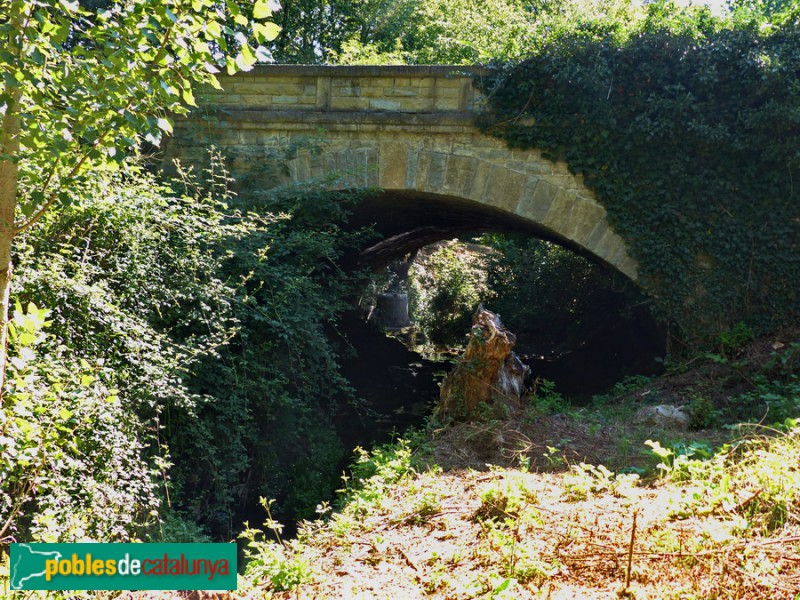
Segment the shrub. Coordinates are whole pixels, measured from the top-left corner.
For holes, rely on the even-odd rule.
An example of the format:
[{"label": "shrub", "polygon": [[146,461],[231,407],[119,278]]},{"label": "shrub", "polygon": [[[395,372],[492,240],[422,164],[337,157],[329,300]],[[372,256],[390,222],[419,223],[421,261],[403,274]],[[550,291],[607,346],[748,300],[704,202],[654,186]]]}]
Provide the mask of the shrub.
[{"label": "shrub", "polygon": [[72,358],[47,330],[50,311],[30,303],[25,312],[18,304],[9,327],[11,350],[3,409],[0,415],[0,529],[0,537],[42,542],[108,541],[131,541],[141,527],[153,521],[159,506],[157,487],[161,467],[156,459],[143,456],[143,445],[152,439],[152,428],[147,428],[131,409],[129,399],[112,387],[114,373],[100,361]]}]

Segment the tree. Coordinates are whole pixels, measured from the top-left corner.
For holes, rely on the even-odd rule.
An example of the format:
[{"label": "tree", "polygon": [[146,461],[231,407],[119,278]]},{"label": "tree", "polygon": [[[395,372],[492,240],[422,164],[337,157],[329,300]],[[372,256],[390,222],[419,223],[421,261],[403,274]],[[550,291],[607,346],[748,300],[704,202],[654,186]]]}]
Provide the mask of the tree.
[{"label": "tree", "polygon": [[248,3],[249,20],[235,1],[195,0],[129,0],[112,3],[88,3],[97,10],[86,10],[75,0],[0,0],[0,54],[2,130],[0,134],[0,390],[4,381],[9,298],[12,270],[12,247],[15,236],[35,224],[50,209],[70,202],[70,192],[92,172],[115,168],[124,154],[138,146],[142,138],[157,144],[163,134],[172,132],[172,115],[184,114],[195,104],[193,90],[199,85],[219,86],[214,74],[223,66],[229,73],[248,69],[269,55],[259,44],[275,38],[280,28],[273,23],[263,21],[272,14],[272,4],[264,0]]},{"label": "tree", "polygon": [[288,63],[311,63],[376,64],[397,63],[422,64],[467,64],[519,59],[541,47],[547,40],[557,38],[562,31],[583,28],[595,31],[622,31],[645,12],[637,0],[496,0],[492,2],[473,2],[465,0],[285,0],[274,18],[282,27],[281,34],[269,45],[276,61]]}]

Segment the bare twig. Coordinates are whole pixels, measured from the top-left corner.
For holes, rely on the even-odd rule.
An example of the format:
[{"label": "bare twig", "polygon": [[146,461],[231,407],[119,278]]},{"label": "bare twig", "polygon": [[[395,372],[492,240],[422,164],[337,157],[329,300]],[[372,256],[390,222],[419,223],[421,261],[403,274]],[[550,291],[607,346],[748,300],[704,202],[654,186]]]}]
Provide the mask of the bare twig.
[{"label": "bare twig", "polygon": [[625,582],[625,590],[629,589],[632,565],[633,552],[635,541],[636,529],[638,510],[634,510],[633,515],[631,534],[628,550],[627,568]]}]

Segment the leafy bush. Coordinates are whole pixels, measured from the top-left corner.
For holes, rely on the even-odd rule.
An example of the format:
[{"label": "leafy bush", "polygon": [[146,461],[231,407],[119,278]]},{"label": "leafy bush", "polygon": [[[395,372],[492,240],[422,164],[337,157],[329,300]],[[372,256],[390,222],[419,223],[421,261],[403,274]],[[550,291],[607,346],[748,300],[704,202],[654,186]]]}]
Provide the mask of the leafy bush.
[{"label": "leafy bush", "polygon": [[143,457],[143,443],[150,439],[151,433],[137,417],[124,396],[112,388],[113,372],[100,360],[92,362],[71,357],[47,330],[50,311],[29,303],[26,312],[18,305],[8,329],[12,350],[0,424],[0,537],[43,542],[110,541],[130,541],[141,527],[153,521],[160,504],[157,483],[163,466],[156,457]]},{"label": "leafy bush", "polygon": [[725,446],[712,455],[706,447],[691,447],[674,451],[662,448],[658,442],[647,442],[663,461],[658,466],[665,476],[675,481],[690,481],[701,487],[687,496],[676,509],[677,516],[685,517],[692,514],[707,514],[719,511],[746,519],[745,527],[754,533],[764,535],[796,520],[794,512],[800,500],[800,472],[797,459],[800,448],[800,431],[796,420],[787,431],[774,437],[756,436],[741,440],[730,446]]},{"label": "leafy bush", "polygon": [[334,419],[345,407],[355,402],[351,388],[339,371],[339,356],[349,350],[335,333],[338,316],[347,309],[363,283],[360,273],[345,273],[338,264],[339,258],[348,248],[359,245],[363,232],[345,232],[342,224],[357,196],[326,191],[321,183],[238,197],[234,202],[237,211],[230,235],[219,245],[225,259],[221,272],[237,289],[229,296],[238,332],[216,355],[205,355],[189,381],[190,390],[205,399],[198,408],[197,418],[187,412],[173,416],[167,428],[172,450],[181,469],[180,485],[189,511],[223,531],[230,531],[231,514],[256,505],[260,496],[276,499],[275,512],[281,520],[290,521],[312,516],[319,501],[333,494],[346,453],[334,426]]},{"label": "leafy bush", "polygon": [[418,261],[409,273],[410,301],[410,311],[412,319],[431,342],[436,346],[461,345],[471,325],[471,319],[482,297],[487,295],[485,257],[457,242],[444,245],[437,249],[423,262]]},{"label": "leafy bush", "polygon": [[186,517],[217,535],[230,536],[235,518],[255,506],[260,495],[278,498],[282,519],[310,515],[319,500],[333,494],[344,452],[333,424],[334,414],[353,396],[337,369],[341,349],[333,340],[334,323],[361,277],[341,272],[336,259],[362,235],[339,229],[355,197],[329,194],[316,185],[253,198],[235,198],[228,190],[228,177],[216,158],[201,180],[186,175],[168,185],[136,166],[87,183],[84,194],[57,219],[48,219],[22,239],[18,255],[17,298],[52,309],[52,331],[67,361],[99,362],[111,373],[141,446],[140,454],[157,462],[172,509],[148,535],[201,535],[195,528],[175,523]]},{"label": "leafy bush", "polygon": [[261,498],[260,503],[267,512],[268,517],[264,525],[271,531],[275,541],[266,539],[262,530],[248,527],[238,536],[248,541],[245,553],[247,560],[244,574],[257,585],[261,584],[274,591],[284,591],[293,589],[311,578],[311,565],[299,554],[299,547],[296,541],[286,541],[281,538],[282,525],[273,519],[270,506],[274,502]]},{"label": "leafy bush", "polygon": [[355,459],[350,466],[351,475],[345,478],[345,488],[340,491],[339,506],[348,506],[348,510],[358,510],[360,504],[364,509],[372,503],[379,501],[384,497],[387,489],[408,476],[412,476],[421,465],[420,461],[414,456],[416,448],[425,441],[423,434],[411,432],[407,438],[402,438],[388,444],[381,445],[368,452],[359,447],[355,451]]}]

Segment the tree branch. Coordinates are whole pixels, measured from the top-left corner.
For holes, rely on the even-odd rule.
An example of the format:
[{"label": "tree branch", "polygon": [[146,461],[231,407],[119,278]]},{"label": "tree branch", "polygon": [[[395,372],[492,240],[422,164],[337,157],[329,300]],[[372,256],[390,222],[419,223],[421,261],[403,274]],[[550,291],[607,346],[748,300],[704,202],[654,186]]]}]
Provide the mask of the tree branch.
[{"label": "tree branch", "polygon": [[[13,230],[16,235],[26,230],[38,222],[57,200],[58,194],[58,190],[54,190],[49,196],[45,203],[26,221],[18,225],[14,226]],[[92,152],[101,146],[104,140],[113,129],[108,126],[86,152],[80,157],[78,161],[62,181],[68,181],[74,177],[89,157]],[[166,52],[175,24],[171,23],[167,28],[162,39],[159,47],[151,62],[151,68],[156,67],[158,62]],[[47,188],[55,171],[55,167],[49,174],[42,188],[42,193]],[[123,113],[132,106],[134,99],[131,99],[123,110]]]}]

